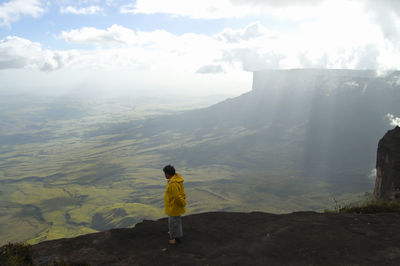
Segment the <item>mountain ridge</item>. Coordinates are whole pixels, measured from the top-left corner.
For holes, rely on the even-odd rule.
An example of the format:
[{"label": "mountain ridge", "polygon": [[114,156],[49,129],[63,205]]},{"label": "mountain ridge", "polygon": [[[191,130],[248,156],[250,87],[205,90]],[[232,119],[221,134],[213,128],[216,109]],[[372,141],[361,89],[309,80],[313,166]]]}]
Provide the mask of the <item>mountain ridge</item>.
[{"label": "mountain ridge", "polygon": [[[170,153],[184,153],[171,158],[177,161],[182,159],[195,164],[203,158],[209,158],[207,162],[219,162],[227,153],[235,156],[233,165],[240,162],[246,152],[255,154],[260,153],[258,157],[268,158],[267,160],[257,162],[258,166],[267,165],[273,152],[277,156],[289,157],[285,161],[295,162],[295,168],[312,172],[316,165],[326,164],[324,171],[328,174],[331,170],[344,165],[348,168],[352,165],[365,169],[366,173],[374,167],[376,143],[388,128],[387,113],[399,115],[400,87],[400,71],[395,71],[385,76],[376,76],[374,71],[356,70],[332,70],[296,69],[294,70],[270,70],[254,72],[252,90],[237,97],[226,100],[210,107],[165,118],[171,125],[161,123],[163,129],[189,133],[199,136],[209,133],[222,134],[241,130],[241,135],[226,139],[216,145],[198,144],[199,153],[195,148],[179,148]],[[191,152],[198,154],[190,162]],[[213,150],[213,153],[202,154],[209,149]],[[236,150],[231,150],[236,146],[241,146]],[[277,148],[271,148],[276,144]]]}]

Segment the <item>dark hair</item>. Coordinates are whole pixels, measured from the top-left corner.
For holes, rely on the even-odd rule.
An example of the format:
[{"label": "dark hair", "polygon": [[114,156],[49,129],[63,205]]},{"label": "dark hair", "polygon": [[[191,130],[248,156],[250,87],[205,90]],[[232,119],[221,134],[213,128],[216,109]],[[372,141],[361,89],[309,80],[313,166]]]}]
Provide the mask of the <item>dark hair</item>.
[{"label": "dark hair", "polygon": [[169,165],[165,166],[163,169],[164,173],[169,175],[174,176],[175,174],[175,168],[173,166]]}]

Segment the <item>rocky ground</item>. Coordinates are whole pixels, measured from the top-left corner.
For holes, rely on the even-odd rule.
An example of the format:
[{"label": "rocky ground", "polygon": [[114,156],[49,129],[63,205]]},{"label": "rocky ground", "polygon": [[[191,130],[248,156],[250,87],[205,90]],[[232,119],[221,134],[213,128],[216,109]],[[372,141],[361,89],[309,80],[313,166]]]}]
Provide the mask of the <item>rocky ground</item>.
[{"label": "rocky ground", "polygon": [[231,213],[217,212],[185,216],[183,222],[185,234],[181,244],[173,246],[168,245],[167,220],[147,221],[137,224],[135,228],[125,229],[117,229],[73,238],[42,242],[32,247],[34,262],[39,265],[50,264],[54,262],[85,263],[92,265],[400,265],[400,213],[359,214],[335,214],[308,212],[299,212],[290,214],[278,215],[263,213]]}]

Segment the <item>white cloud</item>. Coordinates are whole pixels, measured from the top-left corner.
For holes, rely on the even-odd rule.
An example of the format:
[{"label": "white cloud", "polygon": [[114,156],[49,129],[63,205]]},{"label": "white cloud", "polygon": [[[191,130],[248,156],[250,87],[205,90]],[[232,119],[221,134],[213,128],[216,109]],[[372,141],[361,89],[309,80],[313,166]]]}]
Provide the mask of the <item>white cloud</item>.
[{"label": "white cloud", "polygon": [[247,28],[233,30],[228,29],[219,34],[216,38],[227,43],[222,60],[230,63],[235,62],[243,65],[244,69],[251,71],[266,68],[333,68],[356,69],[375,69],[381,71],[400,68],[400,49],[399,42],[387,39],[380,26],[376,24],[369,14],[361,8],[361,2],[357,1],[341,2],[342,6],[333,1],[320,1],[319,6],[315,9],[321,12],[312,19],[297,23],[298,28],[294,31],[278,31],[274,32],[262,26],[254,26],[256,34],[250,34],[251,38],[244,38]]},{"label": "white cloud", "polygon": [[[160,13],[169,14],[175,16],[184,16],[199,19],[241,18],[248,16],[257,16],[272,15],[278,17],[283,17],[294,20],[308,18],[311,16],[316,16],[318,12],[315,11],[317,6],[326,1],[320,0],[310,0],[306,1],[296,0],[276,1],[268,0],[270,1],[258,0],[249,1],[243,0],[205,0],[201,1],[193,0],[171,0],[167,1],[159,0],[137,0],[123,6],[119,9],[121,13],[148,14],[153,14]],[[312,5],[313,9],[309,8]]]},{"label": "white cloud", "polygon": [[76,30],[66,31],[62,31],[60,38],[72,43],[85,43],[101,45],[124,44],[134,44],[136,39],[135,32],[130,29],[117,25],[113,25],[105,30],[89,27],[84,27],[80,29]]},{"label": "white cloud", "polygon": [[387,81],[387,84],[391,86],[392,87],[396,86],[400,86],[400,75],[393,75],[391,80]]},{"label": "white cloud", "polygon": [[394,39],[398,41],[400,37],[400,32],[398,31],[400,24],[400,1],[392,0],[382,0],[378,1],[370,0],[366,0],[365,8],[369,13],[373,14],[374,19],[381,28],[386,38],[390,39]]},{"label": "white cloud", "polygon": [[[196,34],[187,34],[177,35],[161,30],[147,32],[135,31],[118,25],[114,25],[106,29],[90,28],[83,28],[62,32],[59,37],[75,44],[85,44],[84,49],[61,51],[46,50],[38,43],[16,37],[8,37],[1,41],[0,50],[0,64],[3,73],[10,73],[12,68],[47,71],[59,69],[59,71],[54,71],[45,78],[41,75],[27,82],[48,87],[50,83],[54,86],[69,87],[80,86],[98,88],[112,88],[118,90],[129,90],[133,88],[144,88],[171,91],[190,94],[196,91],[203,94],[218,93],[242,93],[250,89],[251,73],[246,73],[230,64],[222,62],[216,63],[215,59],[220,57],[223,49],[224,43],[211,36]],[[204,72],[220,72],[219,75],[200,75],[195,71]],[[208,66],[208,69],[202,68],[198,66]],[[89,45],[93,45],[95,49],[90,49]],[[188,86],[192,89],[187,90]]]},{"label": "white cloud", "polygon": [[282,7],[293,6],[314,6],[321,3],[322,2],[324,2],[324,0],[282,0],[278,1],[274,0],[231,0],[232,4],[237,5],[251,5],[259,7],[264,6]]},{"label": "white cloud", "polygon": [[353,88],[359,88],[360,86],[360,84],[355,81],[348,81],[343,84],[345,85],[349,88],[355,89]]},{"label": "white cloud", "polygon": [[[336,68],[359,69],[391,69],[400,67],[400,52],[395,44],[387,40],[379,27],[371,22],[369,17],[357,8],[358,4],[348,4],[346,11],[342,12],[339,23],[334,15],[327,13],[316,21],[300,23],[297,32],[273,31],[268,29],[259,22],[252,23],[240,29],[234,29],[228,28],[213,36],[198,34],[186,34],[178,35],[162,30],[147,32],[140,31],[116,25],[103,29],[88,27],[61,32],[60,38],[70,43],[95,45],[95,50],[77,51],[83,54],[80,60],[69,61],[70,66],[121,66],[126,65],[137,68],[148,68],[171,71],[187,71],[191,73],[204,73],[227,72],[240,69],[251,71],[269,68]],[[13,61],[17,66],[22,61]],[[220,66],[221,68],[213,68],[209,66]],[[335,7],[326,6],[329,10]]]},{"label": "white cloud", "polygon": [[159,0],[136,0],[121,7],[120,13],[149,14],[161,13],[168,14],[175,16],[184,16],[192,18],[201,19],[239,18],[250,16],[263,16],[267,15],[294,20],[303,19],[318,16],[318,6],[327,1],[321,0],[310,0],[306,1],[296,0],[277,1],[269,0],[270,1],[258,0],[249,1],[243,0],[205,0],[201,1],[193,0],[171,0],[167,1]]},{"label": "white cloud", "polygon": [[104,10],[104,8],[97,6],[92,5],[92,6],[85,7],[81,7],[65,6],[60,7],[60,12],[64,14],[69,14],[84,15],[88,15],[101,14]]},{"label": "white cloud", "polygon": [[[360,69],[387,69],[400,67],[400,60],[395,60],[400,56],[393,44],[385,39],[379,27],[370,22],[367,16],[358,10],[351,9],[343,12],[340,23],[332,23],[332,18],[327,14],[316,23],[307,22],[300,24],[299,30],[294,33],[281,32],[269,30],[259,22],[251,23],[241,29],[234,29],[228,28],[213,36],[198,34],[188,34],[176,35],[163,30],[158,30],[149,32],[135,31],[117,24],[105,29],[85,27],[68,31],[62,31],[59,37],[69,43],[94,45],[96,50],[77,51],[81,54],[80,60],[74,60],[69,62],[71,66],[121,66],[126,65],[137,68],[148,68],[172,71],[187,71],[193,73],[206,73],[224,72],[242,69],[249,71],[271,68],[337,68]],[[15,66],[23,61],[14,61]],[[356,16],[357,21],[349,23]],[[221,66],[213,69],[209,66]]]},{"label": "white cloud", "polygon": [[167,1],[157,0],[137,0],[130,4],[122,6],[120,10],[121,13],[131,13],[138,14],[136,13],[149,14],[164,13],[176,16],[185,16],[193,18],[210,19],[237,17],[242,17],[252,13],[251,8],[235,6],[228,0],[221,0],[217,1],[211,0],[196,1],[192,0],[171,0]]},{"label": "white cloud", "polygon": [[221,65],[207,65],[199,68],[196,72],[196,73],[201,74],[214,74],[223,73],[224,71]]},{"label": "white cloud", "polygon": [[[74,51],[74,57],[69,59],[66,63],[63,57],[52,57],[53,61],[47,60],[47,64],[39,66],[36,64],[38,68],[45,70],[50,67],[50,69],[56,69],[55,65],[60,66],[66,66],[69,70],[78,69],[83,70],[92,69],[93,71],[124,70],[140,71],[144,70],[150,73],[170,73],[169,78],[181,72],[183,76],[191,75],[195,73],[199,65],[206,65],[212,63],[214,58],[218,57],[218,43],[214,38],[203,35],[191,34],[175,35],[165,31],[159,30],[148,32],[135,31],[118,25],[114,25],[106,29],[90,28],[86,27],[69,31],[63,31],[58,37],[74,44],[94,45],[96,49],[84,49]],[[24,53],[22,58],[26,60],[26,54]],[[40,51],[40,45],[37,43],[38,50]],[[10,63],[6,66],[11,67]]]},{"label": "white cloud", "polygon": [[0,69],[7,69],[14,68],[21,69],[23,68],[38,69],[42,71],[51,71],[60,69],[72,59],[74,55],[73,51],[66,52],[58,51],[43,50],[40,44],[38,43],[14,36],[8,36],[0,41]]},{"label": "white cloud", "polygon": [[[207,85],[207,78],[224,82],[230,82],[226,77],[232,77],[232,83],[239,78],[247,79],[249,73],[237,75],[242,69],[251,71],[269,68],[328,68],[373,69],[383,70],[400,68],[399,2],[387,0],[378,1],[368,0],[285,0],[281,1],[263,0],[206,0],[202,1],[182,0],[159,1],[153,0],[138,0],[129,2],[120,8],[120,13],[147,14],[161,13],[199,19],[235,18],[252,17],[261,21],[238,28],[227,28],[212,36],[191,33],[183,34],[173,34],[165,30],[158,30],[147,32],[132,29],[119,25],[103,28],[84,27],[62,31],[58,37],[67,42],[75,44],[85,44],[84,49],[67,51],[45,50],[41,44],[20,38],[11,36],[0,41],[0,69],[37,69],[43,71],[62,70],[80,72],[87,70],[96,73],[115,73],[126,70],[127,85],[131,73],[138,80],[162,87],[162,79],[167,80],[170,87],[176,82],[193,86]],[[22,16],[39,16],[45,11],[38,0],[15,0],[0,4],[0,23],[8,25]],[[126,1],[104,0],[59,0],[60,12],[79,14],[97,14],[105,11],[99,6],[111,5],[115,8],[118,4]],[[219,73],[219,75],[197,75],[200,73]]]},{"label": "white cloud", "polygon": [[372,169],[368,175],[368,179],[372,181],[375,181],[376,180],[376,176],[377,172],[375,167],[374,169]]},{"label": "white cloud", "polygon": [[240,63],[244,70],[249,71],[255,71],[265,69],[277,69],[281,68],[285,66],[283,61],[286,59],[286,55],[277,51],[276,52],[272,50],[266,51],[261,50],[263,49],[258,49],[256,47],[252,48],[238,48],[226,51],[222,56],[221,61],[229,63],[235,65],[236,61]]},{"label": "white cloud", "polygon": [[[61,32],[59,38],[73,44],[85,44],[84,49],[72,51],[55,51],[42,49],[41,45],[24,39],[12,39],[18,37],[9,37],[3,40],[0,46],[0,68],[34,68],[44,71],[49,71],[63,68],[69,71],[78,71],[89,70],[98,73],[116,73],[120,70],[139,74],[135,78],[162,87],[162,79],[169,81],[164,84],[176,82],[186,82],[192,86],[209,85],[204,80],[208,78],[226,82],[228,76],[236,80],[240,75],[232,77],[232,72],[236,74],[243,69],[251,71],[269,68],[311,68],[385,69],[400,68],[400,50],[396,42],[385,37],[383,31],[356,1],[349,1],[341,11],[340,19],[336,16],[339,11],[334,3],[320,1],[318,7],[322,13],[310,20],[302,21],[296,24],[296,30],[275,30],[266,27],[259,21],[240,28],[227,28],[212,36],[190,33],[177,35],[163,30],[146,32],[132,29],[119,25],[113,25],[105,29],[86,27]],[[219,73],[219,75],[197,75],[200,73]],[[125,75],[124,80],[129,80],[129,74]],[[205,6],[215,3],[206,1]],[[202,80],[195,85],[194,81]],[[18,48],[24,44],[26,48]],[[13,40],[17,45],[11,45]]]},{"label": "white cloud", "polygon": [[400,14],[400,2],[395,0],[383,0],[379,1],[373,0],[282,0],[278,1],[274,0],[218,0],[220,1],[206,0],[201,1],[193,0],[171,0],[167,1],[161,0],[132,0],[131,3],[122,6],[120,11],[123,13],[135,13],[152,14],[161,13],[179,16],[186,16],[194,18],[210,19],[221,18],[244,17],[251,15],[259,15],[272,14],[279,17],[283,17],[296,20],[305,18],[320,17],[323,10],[328,6],[335,6],[330,12],[338,15],[345,10],[347,5],[356,5],[369,11],[376,15],[376,19],[384,19],[385,14],[399,16]]},{"label": "white cloud", "polygon": [[36,18],[42,15],[46,10],[43,8],[40,0],[10,0],[12,1],[5,2],[0,5],[0,25],[10,26],[14,22],[19,20],[21,16],[25,15],[27,16],[31,16]]},{"label": "white cloud", "polygon": [[114,0],[107,0],[105,1],[107,6],[109,6],[114,5],[112,4],[116,1]]},{"label": "white cloud", "polygon": [[258,22],[249,25],[244,28],[245,29],[234,30],[230,28],[225,29],[219,34],[215,37],[219,40],[225,41],[231,43],[237,43],[243,41],[245,41],[259,37],[264,36],[269,34],[268,30],[262,25]]},{"label": "white cloud", "polygon": [[136,3],[129,3],[131,4],[122,5],[120,8],[120,13],[125,14],[132,13],[132,14],[136,13],[140,13],[136,11]]},{"label": "white cloud", "polygon": [[368,15],[370,20],[374,20],[381,28],[386,38],[399,40],[400,36],[398,29],[400,26],[400,1],[392,0],[383,0],[379,1],[373,0],[282,0],[278,1],[274,0],[205,0],[201,1],[193,0],[135,0],[128,4],[121,6],[120,13],[147,14],[155,14],[159,13],[168,14],[174,16],[184,16],[197,19],[243,18],[251,16],[257,19],[261,19],[266,16],[288,21],[311,21],[327,18],[332,18],[332,23],[342,23],[342,14],[348,15],[354,12],[353,20],[349,21],[349,27],[354,23],[358,24],[357,17],[358,13],[362,12]]},{"label": "white cloud", "polygon": [[390,125],[393,126],[400,126],[400,117],[396,117],[392,114],[388,113],[387,116],[386,116],[389,121]]},{"label": "white cloud", "polygon": [[[209,65],[220,55],[219,48],[221,46],[220,42],[211,37],[205,35],[193,34],[174,35],[163,30],[159,30],[148,32],[135,31],[118,25],[114,25],[106,29],[88,28],[86,27],[61,33],[60,38],[72,43],[91,44],[98,48],[91,51],[86,51],[80,58],[82,65],[105,67],[116,66],[135,66],[141,68],[172,72],[173,71],[195,73],[199,65]],[[83,64],[83,60],[88,61]]]},{"label": "white cloud", "polygon": [[[162,13],[174,16],[186,16],[191,18],[206,19],[227,18],[253,16],[262,20],[266,16],[275,20],[277,25],[282,21],[291,23],[296,22],[296,30],[282,30],[274,32],[266,28],[260,23],[253,23],[241,29],[228,28],[214,36],[217,42],[220,55],[216,62],[227,62],[233,65],[242,65],[244,69],[251,71],[263,68],[336,68],[359,69],[376,69],[380,72],[389,69],[400,69],[400,34],[398,30],[400,26],[400,3],[392,0],[385,0],[381,2],[369,0],[310,0],[306,1],[298,0],[275,1],[269,0],[226,0],[216,1],[208,0],[204,1],[178,0],[165,1],[149,0],[137,0],[120,8],[122,13],[136,13],[149,14]],[[384,19],[390,20],[385,23]]]}]

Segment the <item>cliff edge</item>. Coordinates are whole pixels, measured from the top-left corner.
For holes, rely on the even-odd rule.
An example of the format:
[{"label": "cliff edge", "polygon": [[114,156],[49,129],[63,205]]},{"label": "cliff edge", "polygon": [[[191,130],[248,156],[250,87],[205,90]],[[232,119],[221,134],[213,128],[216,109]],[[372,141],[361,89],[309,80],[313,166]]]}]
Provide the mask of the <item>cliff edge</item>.
[{"label": "cliff edge", "polygon": [[307,212],[301,212],[279,215],[258,212],[248,213],[237,213],[217,212],[184,216],[183,222],[185,234],[181,244],[174,246],[168,246],[167,223],[166,218],[155,221],[144,221],[129,229],[118,229],[76,237],[71,239],[61,239],[39,243],[32,247],[33,260],[36,265],[50,265],[54,262],[85,263],[92,265],[400,265],[400,228],[398,224],[400,213],[354,214],[338,214]]}]

